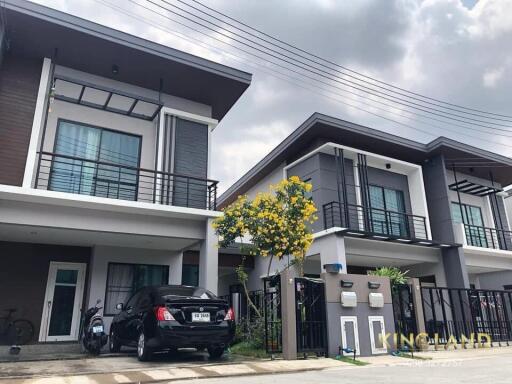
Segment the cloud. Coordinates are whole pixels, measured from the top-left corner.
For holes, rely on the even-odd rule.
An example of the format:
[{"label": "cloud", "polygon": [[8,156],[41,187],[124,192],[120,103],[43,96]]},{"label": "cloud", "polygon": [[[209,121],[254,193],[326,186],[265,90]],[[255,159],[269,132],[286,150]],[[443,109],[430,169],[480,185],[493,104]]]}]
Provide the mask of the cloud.
[{"label": "cloud", "polygon": [[[409,90],[468,107],[511,115],[512,85],[511,67],[512,55],[512,0],[451,0],[370,0],[348,1],[322,0],[309,1],[297,0],[201,0],[205,4],[290,43],[335,62]],[[317,111],[420,141],[429,141],[442,134],[505,155],[512,155],[512,141],[508,138],[463,129],[453,124],[443,124],[418,118],[406,119],[394,113],[399,111],[381,105],[365,106],[362,99],[337,90],[325,97],[329,88],[318,81],[308,80],[299,84],[294,80],[283,80],[268,73],[279,70],[213,39],[229,40],[210,31],[204,36],[179,26],[176,22],[143,10],[126,1],[112,0],[118,8],[136,12],[140,19],[135,20],[105,7],[94,1],[37,0],[42,3],[147,38],[253,73],[253,84],[218,126],[213,135],[213,177],[221,180],[221,188],[225,189],[258,161],[312,113]],[[351,103],[398,122],[389,121],[347,106],[336,99]],[[162,27],[200,42],[190,41],[161,30]],[[491,144],[485,140],[500,142],[511,147]],[[289,70],[284,76],[296,76]],[[147,19],[157,26],[148,26]],[[341,86],[333,81],[328,81],[332,85]],[[160,10],[161,15],[172,16]],[[398,123],[406,123],[410,128]]]}]

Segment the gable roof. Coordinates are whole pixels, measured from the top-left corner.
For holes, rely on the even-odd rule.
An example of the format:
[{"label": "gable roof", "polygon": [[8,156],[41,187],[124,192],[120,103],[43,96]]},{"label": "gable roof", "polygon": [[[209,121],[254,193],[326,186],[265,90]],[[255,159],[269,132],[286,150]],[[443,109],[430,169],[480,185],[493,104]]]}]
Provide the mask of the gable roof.
[{"label": "gable roof", "polygon": [[[249,86],[252,76],[248,73],[220,64],[101,25],[63,12],[24,0],[1,0],[0,7],[5,13],[6,33],[11,51],[24,57],[33,58],[53,57],[57,49],[57,64],[158,91],[161,77],[163,80],[163,92],[212,106],[212,116],[220,120]],[[112,72],[112,65],[119,66],[119,73],[114,76]]]},{"label": "gable roof", "polygon": [[331,141],[351,147],[413,163],[420,164],[432,156],[443,154],[447,164],[451,164],[450,159],[471,158],[476,162],[480,161],[489,166],[475,168],[473,175],[488,178],[490,169],[493,173],[494,180],[504,186],[512,184],[512,159],[507,157],[444,137],[439,137],[426,144],[408,139],[392,134],[319,113],[314,113],[258,163],[238,180],[220,196],[218,205],[222,207],[233,201],[237,196],[245,193],[260,180],[283,162],[290,163],[318,146],[315,140],[322,139],[324,143]]}]

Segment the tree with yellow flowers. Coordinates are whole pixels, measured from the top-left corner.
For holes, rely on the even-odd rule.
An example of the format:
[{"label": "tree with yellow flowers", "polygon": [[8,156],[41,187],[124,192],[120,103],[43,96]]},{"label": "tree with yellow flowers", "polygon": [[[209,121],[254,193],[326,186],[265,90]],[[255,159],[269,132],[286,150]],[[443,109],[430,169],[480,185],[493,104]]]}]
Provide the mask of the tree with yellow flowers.
[{"label": "tree with yellow flowers", "polygon": [[[245,196],[239,196],[237,200],[223,210],[224,215],[214,221],[214,227],[220,239],[219,246],[224,247],[231,245],[238,239],[242,240],[246,236],[250,238],[251,244],[248,248],[248,253],[256,257],[269,257],[267,275],[269,277],[273,258],[281,259],[286,256],[293,258],[293,263],[299,267],[299,275],[303,276],[303,264],[306,251],[311,246],[313,239],[311,228],[307,225],[313,223],[318,219],[315,214],[317,210],[311,198],[307,198],[307,193],[311,191],[312,185],[302,181],[297,176],[293,176],[271,187],[269,192],[260,193],[251,201]],[[247,294],[246,283],[247,275],[239,274],[239,279]]]}]

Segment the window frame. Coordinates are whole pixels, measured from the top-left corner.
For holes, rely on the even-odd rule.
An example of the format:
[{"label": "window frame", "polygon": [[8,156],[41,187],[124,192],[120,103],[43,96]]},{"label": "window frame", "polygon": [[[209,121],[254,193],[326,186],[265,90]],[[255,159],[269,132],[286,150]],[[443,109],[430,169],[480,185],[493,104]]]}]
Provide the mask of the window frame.
[{"label": "window frame", "polygon": [[[482,207],[480,206],[469,204],[463,202],[459,203],[458,201],[451,201],[452,206],[457,204],[457,208],[461,211],[461,205],[464,210],[464,206],[468,207],[469,208],[477,208],[480,214],[480,216],[482,223],[481,227],[486,227],[484,219],[484,216]],[[460,211],[462,222],[460,223],[473,226],[480,227],[479,225],[464,222],[464,213],[463,215]],[[453,211],[451,211],[452,219],[455,223],[456,222],[454,217],[453,215]],[[471,218],[473,218],[472,212],[471,214]],[[467,218],[469,222],[469,217],[467,217]]]},{"label": "window frame", "polygon": [[[141,169],[141,163],[142,154],[143,134],[136,134],[119,130],[114,129],[96,125],[58,117],[56,124],[55,133],[53,139],[52,153],[59,155],[56,151],[58,134],[60,129],[61,123],[67,123],[72,124],[79,125],[83,127],[96,129],[100,130],[100,139],[98,145],[98,153],[97,157],[93,161],[99,162],[100,151],[102,138],[103,137],[102,132],[106,131],[118,134],[121,134],[134,137],[139,139],[138,152],[138,156],[136,168]],[[139,171],[137,171],[136,178],[135,192],[134,201],[138,201],[139,177]],[[49,183],[51,178],[51,174],[53,170],[53,163],[52,165],[49,177]],[[98,168],[96,165],[95,174],[98,172]],[[90,195],[96,197],[104,197],[102,196]],[[111,163],[116,164],[115,161]],[[122,163],[118,165],[123,166]]]},{"label": "window frame", "polygon": [[[408,217],[412,214],[407,212],[406,195],[404,190],[399,189],[376,184],[368,184],[368,198],[369,208],[371,212],[374,208],[377,212],[380,210],[397,214],[404,218],[403,223],[398,223],[400,228],[400,232],[402,232],[402,226],[403,224],[404,233],[397,234],[393,233],[387,233],[388,235],[404,237],[408,237],[411,236],[411,230],[409,227]],[[400,196],[403,204],[404,209],[403,213],[397,210],[392,210],[388,209],[386,202],[386,190],[393,191]],[[377,208],[372,206],[371,201],[370,187],[379,188],[381,193],[384,208]],[[373,211],[370,215],[372,223],[372,231],[375,224],[373,222]],[[382,221],[377,220],[380,226]],[[383,230],[382,232],[384,235],[385,233]],[[387,219],[385,216],[385,221]]]},{"label": "window frame", "polygon": [[[104,311],[103,316],[112,316],[112,317],[117,315],[117,313],[108,313],[107,310],[108,309],[107,304],[107,299],[109,288],[109,283],[111,271],[110,266],[114,265],[137,266],[161,267],[165,268],[166,280],[165,285],[169,283],[170,270],[170,266],[165,264],[159,264],[137,263],[128,263],[112,261],[109,261],[107,265],[107,274],[105,288],[104,299],[103,304],[104,302]],[[123,305],[128,303],[133,297],[135,295],[139,292],[146,287],[141,287],[136,291],[131,294]]]}]

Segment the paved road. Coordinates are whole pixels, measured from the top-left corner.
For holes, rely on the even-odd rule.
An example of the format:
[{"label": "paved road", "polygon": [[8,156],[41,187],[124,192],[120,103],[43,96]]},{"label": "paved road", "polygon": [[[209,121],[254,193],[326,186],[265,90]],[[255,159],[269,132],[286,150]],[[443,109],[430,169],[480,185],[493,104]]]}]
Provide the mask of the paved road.
[{"label": "paved road", "polygon": [[384,384],[388,383],[397,384],[422,384],[467,383],[490,384],[512,383],[512,354],[454,361],[415,361],[406,366],[389,366],[381,367],[371,366],[337,369],[289,374],[284,374],[268,376],[257,376],[210,379],[179,381],[173,381],[172,384],[225,384],[227,380],[231,383],[242,384],[260,384],[264,382],[270,382],[274,384],[295,384],[299,383],[316,384],[344,383],[365,384]]}]

